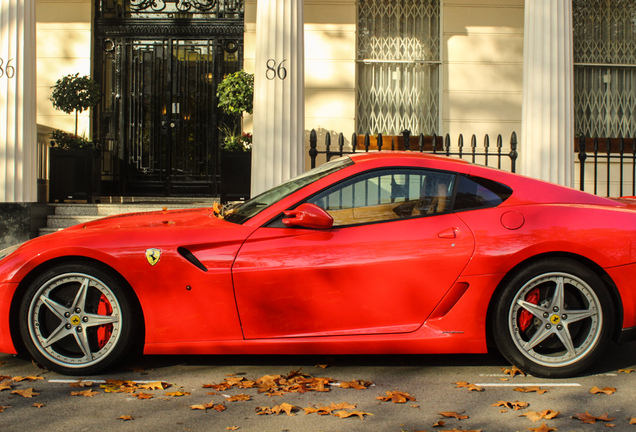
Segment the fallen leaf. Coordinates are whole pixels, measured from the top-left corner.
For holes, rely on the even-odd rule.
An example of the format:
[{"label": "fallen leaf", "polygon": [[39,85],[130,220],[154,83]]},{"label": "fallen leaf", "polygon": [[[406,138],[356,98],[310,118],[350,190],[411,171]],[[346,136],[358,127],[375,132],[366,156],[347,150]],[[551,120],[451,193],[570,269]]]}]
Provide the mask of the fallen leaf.
[{"label": "fallen leaf", "polygon": [[196,410],[202,410],[213,409],[219,412],[223,411],[227,408],[223,405],[221,404],[217,404],[215,405],[212,400],[210,403],[190,406],[191,409]]},{"label": "fallen leaf", "polygon": [[99,392],[91,390],[92,389],[87,389],[87,390],[71,392],[70,396],[77,396],[92,397],[95,395],[99,394]]},{"label": "fallen leaf", "polygon": [[521,401],[510,402],[508,401],[498,401],[497,403],[490,405],[493,406],[500,406],[515,410],[526,409],[529,405],[529,403]]},{"label": "fallen leaf", "polygon": [[153,398],[153,394],[140,392],[142,393],[131,394],[138,399],[143,400],[147,399],[151,399]]},{"label": "fallen leaf", "polygon": [[10,393],[13,394],[17,394],[23,397],[28,398],[39,395],[39,393],[35,392],[33,388],[28,388],[30,389],[20,390],[14,390]]},{"label": "fallen leaf", "polygon": [[629,423],[631,425],[636,424],[636,418],[630,418]]},{"label": "fallen leaf", "polygon": [[347,389],[365,390],[366,389],[373,384],[371,381],[357,380],[351,380],[353,381],[345,382],[340,382],[339,384],[340,388]]},{"label": "fallen leaf", "polygon": [[441,420],[439,421],[434,424],[433,423],[433,427],[443,427],[445,425],[445,421]]},{"label": "fallen leaf", "polygon": [[636,369],[632,369],[629,368],[625,369],[618,369],[618,373],[629,373],[627,374],[634,372]]},{"label": "fallen leaf", "polygon": [[541,389],[540,387],[536,386],[530,386],[528,387],[519,387],[514,389],[514,391],[524,392],[528,393],[529,392],[535,392],[539,394],[543,394],[549,391],[546,389]]},{"label": "fallen leaf", "polygon": [[92,387],[94,384],[95,383],[91,381],[87,381],[79,380],[70,384],[70,387],[79,387],[83,388],[88,387]]},{"label": "fallen leaf", "polygon": [[520,417],[523,416],[527,417],[531,421],[535,422],[542,419],[552,419],[556,417],[560,412],[551,410],[545,410],[540,412],[536,412],[530,411],[520,415]]},{"label": "fallen leaf", "polygon": [[169,387],[170,385],[166,383],[158,381],[154,382],[137,385],[137,387],[141,389],[152,390],[162,390]]},{"label": "fallen leaf", "polygon": [[166,396],[177,397],[187,396],[191,394],[190,392],[183,392],[179,390],[178,391],[172,392],[168,392],[167,391]]},{"label": "fallen leaf", "polygon": [[509,375],[512,377],[519,375],[525,376],[525,373],[513,365],[511,368],[500,368],[504,374]]},{"label": "fallen leaf", "polygon": [[342,419],[354,416],[358,416],[361,420],[364,420],[364,416],[367,415],[373,415],[373,414],[360,411],[350,411],[342,410],[334,413],[333,415],[338,417]]},{"label": "fallen leaf", "polygon": [[5,409],[11,407],[9,406],[0,406],[0,413],[2,413]]},{"label": "fallen leaf", "polygon": [[614,418],[608,418],[608,414],[606,413],[600,416],[594,416],[590,414],[586,411],[585,413],[578,413],[571,417],[572,418],[581,420],[583,423],[592,424],[596,423],[597,420],[600,421],[608,422],[614,420]]},{"label": "fallen leaf", "polygon": [[439,414],[445,417],[450,418],[456,418],[457,420],[461,420],[469,418],[469,416],[460,414],[455,412],[439,412]]},{"label": "fallen leaf", "polygon": [[273,414],[278,415],[282,412],[285,412],[289,416],[295,416],[295,412],[301,409],[288,403],[282,403],[284,404],[277,405],[271,408],[267,407],[257,407],[256,409],[261,411],[257,411],[257,415],[269,415]]},{"label": "fallen leaf", "polygon": [[556,431],[559,429],[549,427],[543,422],[541,426],[537,428],[525,428],[533,432],[547,432]]},{"label": "fallen leaf", "polygon": [[474,384],[473,384],[466,382],[460,381],[462,382],[455,382],[456,388],[466,388],[470,391],[480,391],[478,392],[484,391],[484,389]]},{"label": "fallen leaf", "polygon": [[13,389],[12,388],[12,381],[10,380],[7,380],[0,382],[0,391]]},{"label": "fallen leaf", "polygon": [[323,369],[326,369],[328,366],[328,364],[319,364],[321,365],[316,365],[315,367]]},{"label": "fallen leaf", "polygon": [[19,382],[27,380],[31,382],[37,380],[41,380],[45,379],[43,377],[35,376],[28,376],[24,377],[20,376],[16,376],[11,379],[15,382]]},{"label": "fallen leaf", "polygon": [[32,407],[38,408],[42,408],[45,407],[45,404],[41,403],[34,403],[33,402]]},{"label": "fallen leaf", "polygon": [[230,426],[226,427],[226,430],[237,430],[241,427],[235,426]]},{"label": "fallen leaf", "polygon": [[415,397],[411,396],[409,393],[397,391],[386,391],[386,396],[377,396],[376,399],[382,401],[386,402],[390,401],[394,403],[405,403],[408,401],[416,401]]},{"label": "fallen leaf", "polygon": [[117,419],[125,421],[130,421],[134,420],[132,416],[128,415],[123,415],[117,418]]},{"label": "fallen leaf", "polygon": [[616,388],[609,387],[605,387],[601,389],[599,387],[595,386],[590,390],[591,395],[592,394],[597,394],[602,393],[608,395],[610,395],[616,392]]},{"label": "fallen leaf", "polygon": [[230,402],[243,401],[247,401],[251,400],[251,396],[246,394],[240,394],[228,398],[227,400]]}]

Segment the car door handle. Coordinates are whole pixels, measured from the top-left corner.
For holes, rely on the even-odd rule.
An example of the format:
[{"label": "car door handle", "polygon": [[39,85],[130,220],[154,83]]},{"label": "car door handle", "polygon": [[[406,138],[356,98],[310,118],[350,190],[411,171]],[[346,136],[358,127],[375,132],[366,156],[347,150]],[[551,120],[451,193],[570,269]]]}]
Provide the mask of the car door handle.
[{"label": "car door handle", "polygon": [[440,232],[438,235],[439,238],[448,239],[454,239],[458,237],[459,232],[459,228],[455,227],[451,228],[449,228]]}]

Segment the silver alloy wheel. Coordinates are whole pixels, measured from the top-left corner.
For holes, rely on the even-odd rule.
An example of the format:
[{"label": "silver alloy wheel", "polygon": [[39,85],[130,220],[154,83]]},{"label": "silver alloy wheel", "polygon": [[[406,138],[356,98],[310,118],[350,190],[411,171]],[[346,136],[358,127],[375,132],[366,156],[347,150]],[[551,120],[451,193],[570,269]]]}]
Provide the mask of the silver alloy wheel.
[{"label": "silver alloy wheel", "polygon": [[[49,280],[40,287],[32,298],[28,311],[28,331],[36,349],[51,362],[69,368],[84,368],[95,364],[107,356],[116,347],[122,328],[122,312],[121,305],[111,289],[96,277],[81,273],[65,273]],[[99,301],[108,303],[108,313],[99,313]],[[98,336],[100,329],[108,328],[109,332]]]},{"label": "silver alloy wheel", "polygon": [[[508,316],[508,325],[514,344],[525,357],[538,364],[550,367],[570,365],[585,357],[597,344],[601,336],[603,325],[603,317],[601,304],[593,289],[581,278],[567,273],[555,272],[540,275],[526,282],[513,298]],[[531,292],[538,293],[536,304],[526,300],[532,296]],[[528,314],[525,326],[521,325],[523,313]]]}]

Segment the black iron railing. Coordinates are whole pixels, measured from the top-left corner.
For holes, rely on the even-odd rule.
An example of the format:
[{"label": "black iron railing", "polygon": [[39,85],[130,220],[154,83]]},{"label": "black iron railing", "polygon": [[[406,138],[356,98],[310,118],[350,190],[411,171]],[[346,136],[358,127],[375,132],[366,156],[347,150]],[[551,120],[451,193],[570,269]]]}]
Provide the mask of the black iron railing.
[{"label": "black iron railing", "polygon": [[[576,141],[575,148],[580,163],[579,178],[579,189],[584,191],[587,184],[589,187],[589,176],[592,176],[593,193],[608,196],[615,196],[636,195],[636,140],[628,138],[588,138],[584,135],[580,135]],[[605,188],[598,187],[605,182]]]},{"label": "black iron railing", "polygon": [[[417,136],[412,136],[410,131],[406,130],[399,136],[384,136],[380,133],[376,136],[353,134],[350,145],[345,145],[345,140],[342,132],[338,136],[338,142],[334,145],[331,141],[331,134],[325,134],[324,148],[318,149],[318,140],[316,131],[312,130],[310,134],[310,148],[309,152],[312,169],[316,166],[319,155],[324,155],[325,161],[329,161],[331,158],[359,152],[378,151],[408,150],[469,159],[473,162],[480,163],[489,166],[495,166],[500,169],[508,169],[512,172],[516,172],[517,150],[517,137],[514,131],[511,136],[509,148],[504,149],[502,135],[497,136],[494,148],[490,146],[490,137],[486,135],[481,146],[478,146],[476,135],[472,135],[469,146],[465,146],[463,136],[459,135],[456,147],[452,146],[449,133],[444,137],[435,134],[428,136],[421,134]],[[509,163],[503,163],[508,158]]]}]

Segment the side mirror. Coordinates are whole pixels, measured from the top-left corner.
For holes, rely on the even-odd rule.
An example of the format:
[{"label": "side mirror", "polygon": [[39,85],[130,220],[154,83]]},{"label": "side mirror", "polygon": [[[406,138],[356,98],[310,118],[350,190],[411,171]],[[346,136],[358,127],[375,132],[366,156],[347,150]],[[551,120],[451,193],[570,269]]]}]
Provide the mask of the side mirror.
[{"label": "side mirror", "polygon": [[333,218],[323,209],[313,204],[307,203],[303,203],[294,210],[284,211],[285,218],[281,219],[285,226],[290,227],[299,227],[321,229],[330,229],[333,225]]}]

